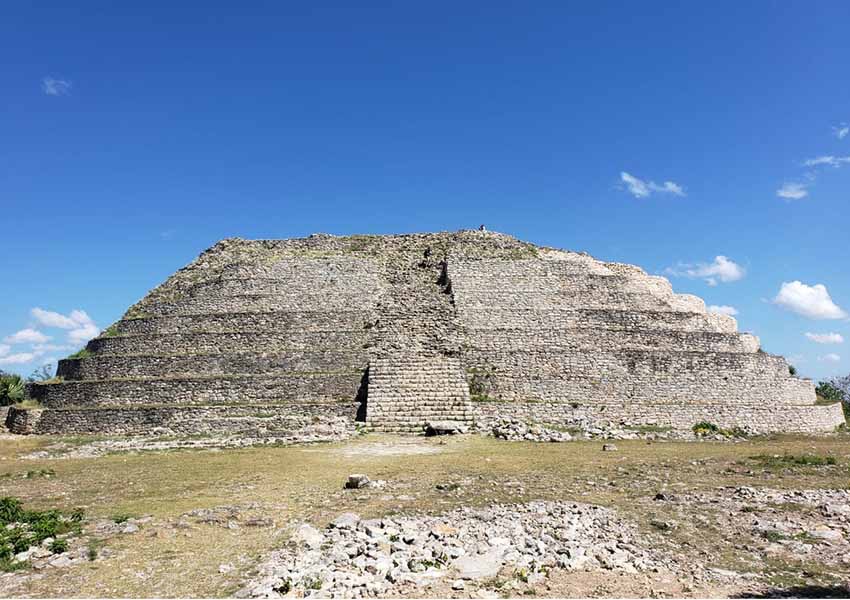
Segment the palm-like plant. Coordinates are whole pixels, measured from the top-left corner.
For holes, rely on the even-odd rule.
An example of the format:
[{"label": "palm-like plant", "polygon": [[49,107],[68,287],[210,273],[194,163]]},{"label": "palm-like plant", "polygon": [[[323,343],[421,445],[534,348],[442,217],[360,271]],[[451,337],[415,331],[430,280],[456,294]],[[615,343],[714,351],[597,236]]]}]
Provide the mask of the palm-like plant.
[{"label": "palm-like plant", "polygon": [[6,406],[23,401],[25,397],[25,393],[24,382],[20,376],[13,374],[0,374],[0,406]]}]

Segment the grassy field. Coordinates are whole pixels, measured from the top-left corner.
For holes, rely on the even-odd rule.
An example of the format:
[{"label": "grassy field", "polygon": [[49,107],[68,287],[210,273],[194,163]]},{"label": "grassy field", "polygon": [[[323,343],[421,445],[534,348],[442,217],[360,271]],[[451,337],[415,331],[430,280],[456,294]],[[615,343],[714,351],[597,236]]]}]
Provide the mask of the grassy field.
[{"label": "grassy field", "polygon": [[[371,517],[401,512],[437,513],[460,506],[542,499],[570,499],[613,507],[637,523],[661,547],[677,547],[720,568],[741,568],[742,554],[735,549],[736,535],[689,525],[688,516],[652,500],[657,491],[689,492],[741,485],[782,489],[847,488],[850,484],[850,440],[846,437],[781,437],[736,443],[649,443],[645,441],[618,441],[618,452],[601,452],[601,441],[554,444],[513,443],[475,436],[448,438],[400,438],[369,434],[344,443],[294,447],[272,447],[214,451],[168,451],[113,454],[94,458],[23,459],[26,455],[55,442],[56,438],[6,436],[0,440],[0,495],[19,497],[32,508],[86,509],[85,543],[101,548],[103,559],[60,569],[46,569],[30,575],[0,576],[0,596],[221,596],[233,593],[262,554],[284,542],[292,524],[305,520],[322,527],[343,510]],[[96,522],[130,516],[153,517],[132,535],[98,535]],[[804,584],[817,565],[809,565],[806,577],[799,566],[779,564],[752,568],[771,569],[777,585]],[[184,514],[192,510],[231,506],[240,514],[228,523],[200,523]],[[341,488],[350,473],[363,473],[388,482],[382,490],[346,491]],[[672,531],[658,531],[657,522],[672,518],[684,524]],[[253,516],[273,519],[274,527],[248,527]],[[793,456],[817,457],[811,460],[783,459]],[[825,572],[820,579],[831,582],[833,573]]]}]

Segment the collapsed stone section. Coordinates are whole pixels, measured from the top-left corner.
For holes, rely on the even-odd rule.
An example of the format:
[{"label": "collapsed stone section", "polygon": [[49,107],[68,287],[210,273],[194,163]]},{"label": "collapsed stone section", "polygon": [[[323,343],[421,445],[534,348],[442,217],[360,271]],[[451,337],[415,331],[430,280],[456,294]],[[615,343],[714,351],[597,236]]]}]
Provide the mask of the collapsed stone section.
[{"label": "collapsed stone section", "polygon": [[758,430],[829,431],[842,421],[840,406],[816,406],[812,382],[791,377],[784,359],[760,352],[758,338],[738,332],[733,318],[707,313],[700,298],[673,293],[668,281],[632,266],[598,261],[584,254],[541,248],[498,233],[466,231],[453,233],[338,237],[319,235],[290,240],[223,240],[157,287],[89,345],[82,357],[60,361],[56,381],[32,386],[31,393],[44,407],[37,410],[13,409],[7,421],[14,431],[42,433],[232,433],[290,437],[293,431],[305,431],[317,438],[357,419],[382,431],[419,431],[427,420],[488,421],[508,414],[550,423],[607,420],[688,427],[701,420]]}]

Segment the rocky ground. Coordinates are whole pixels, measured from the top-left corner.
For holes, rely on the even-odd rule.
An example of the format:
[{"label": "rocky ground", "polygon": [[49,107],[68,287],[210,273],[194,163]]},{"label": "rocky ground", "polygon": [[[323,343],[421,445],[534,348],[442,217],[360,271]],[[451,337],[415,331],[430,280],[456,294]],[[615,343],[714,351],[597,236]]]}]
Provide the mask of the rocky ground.
[{"label": "rocky ground", "polygon": [[571,571],[609,570],[629,573],[684,569],[675,560],[652,551],[639,537],[634,527],[617,518],[614,512],[601,507],[578,503],[533,502],[525,504],[497,505],[482,509],[462,508],[439,516],[362,519],[354,513],[344,513],[332,521],[323,532],[306,523],[296,527],[287,547],[272,554],[260,567],[260,578],[250,582],[239,594],[244,597],[356,597],[386,595],[396,596],[407,590],[418,596],[422,591],[493,592],[505,586],[499,575],[533,586],[545,583],[550,572],[556,569]]},{"label": "rocky ground", "polygon": [[[60,596],[427,597],[463,598],[537,596],[647,597],[808,596],[850,597],[850,450],[844,437],[755,439],[726,444],[605,438],[560,444],[507,441],[479,435],[419,438],[366,435],[340,443],[257,447],[205,453],[183,448],[145,452],[113,451],[101,456],[23,459],[58,443],[56,439],[15,438],[0,446],[0,495],[15,495],[34,508],[85,508],[84,529],[69,540],[68,552],[51,552],[45,542],[22,557],[29,567],[0,575],[0,596]],[[64,439],[68,447],[89,445],[93,440]]]}]

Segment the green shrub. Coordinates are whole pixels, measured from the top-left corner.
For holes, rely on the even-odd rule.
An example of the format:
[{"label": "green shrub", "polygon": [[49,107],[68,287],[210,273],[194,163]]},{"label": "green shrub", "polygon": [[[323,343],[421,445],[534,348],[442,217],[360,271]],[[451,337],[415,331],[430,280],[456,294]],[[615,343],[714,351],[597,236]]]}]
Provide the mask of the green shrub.
[{"label": "green shrub", "polygon": [[130,519],[134,518],[134,515],[127,513],[118,513],[111,516],[111,520],[116,524],[120,524],[124,523]]},{"label": "green shrub", "polygon": [[7,406],[21,402],[25,397],[25,392],[24,381],[19,375],[0,372],[0,406]]},{"label": "green shrub", "polygon": [[789,374],[792,376],[796,376],[797,374],[797,370],[795,366],[793,365],[788,365]]},{"label": "green shrub", "polygon": [[820,381],[816,389],[817,396],[827,402],[834,402],[845,401],[845,393],[831,382],[829,381]]},{"label": "green shrub", "polygon": [[50,545],[49,550],[55,554],[60,554],[68,551],[69,547],[68,541],[65,539],[55,539]]},{"label": "green shrub", "polygon": [[69,519],[57,510],[49,510],[41,511],[24,509],[20,500],[12,497],[2,497],[0,501],[0,563],[8,567],[13,567],[12,562],[14,555],[40,543],[47,538],[70,533],[78,534],[81,530],[82,513],[74,511]]},{"label": "green shrub", "polygon": [[700,436],[716,434],[720,433],[721,429],[716,425],[712,423],[704,421],[697,423],[691,428],[696,435]]}]

